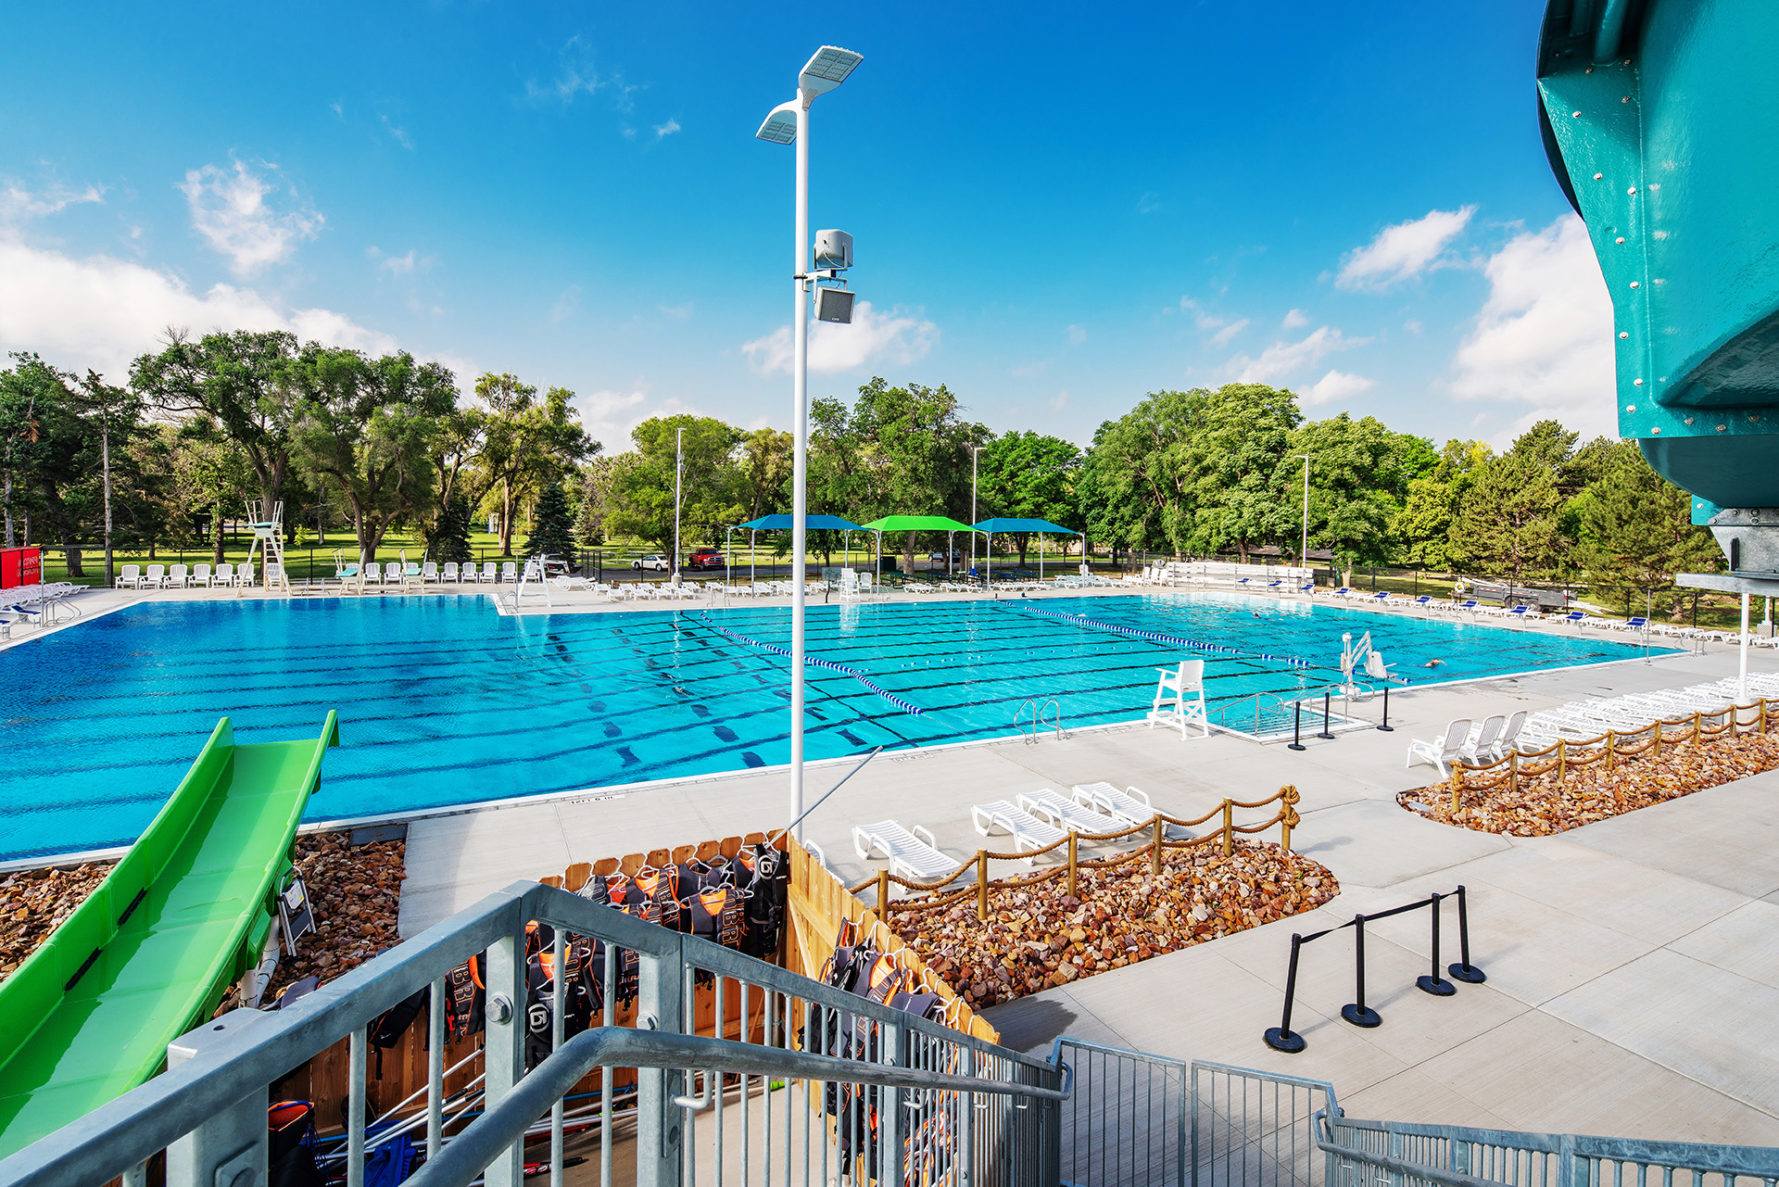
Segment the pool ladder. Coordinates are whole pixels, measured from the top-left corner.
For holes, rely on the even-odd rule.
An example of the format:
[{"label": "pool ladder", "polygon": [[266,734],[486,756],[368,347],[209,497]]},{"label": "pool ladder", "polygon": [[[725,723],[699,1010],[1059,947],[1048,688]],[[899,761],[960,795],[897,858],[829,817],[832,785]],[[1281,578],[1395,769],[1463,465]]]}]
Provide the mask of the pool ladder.
[{"label": "pool ladder", "polygon": [[[1058,740],[1063,740],[1068,736],[1062,725],[1059,703],[1056,698],[1050,698],[1040,703],[1037,698],[1027,698],[1015,711],[1013,724],[1020,733],[1025,744],[1035,744],[1039,741],[1041,730],[1047,727],[1053,730]],[[1044,715],[1046,710],[1054,710],[1054,717],[1046,719]],[[1032,711],[1028,720],[1025,715],[1028,708]]]}]

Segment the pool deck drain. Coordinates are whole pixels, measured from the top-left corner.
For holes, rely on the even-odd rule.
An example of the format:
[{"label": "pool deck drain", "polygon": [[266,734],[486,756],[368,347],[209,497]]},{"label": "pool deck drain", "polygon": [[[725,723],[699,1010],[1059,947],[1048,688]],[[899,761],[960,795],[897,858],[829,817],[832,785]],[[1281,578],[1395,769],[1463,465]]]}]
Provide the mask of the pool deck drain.
[{"label": "pool deck drain", "polygon": [[[1343,893],[1321,910],[995,1007],[988,1015],[1010,1044],[1039,1052],[1059,1033],[1178,1056],[1218,1060],[1332,1080],[1351,1115],[1516,1128],[1779,1145],[1779,831],[1779,772],[1764,774],[1554,837],[1517,839],[1456,829],[1413,816],[1393,804],[1395,792],[1435,780],[1433,768],[1402,766],[1409,739],[1431,737],[1449,718],[1545,707],[1583,696],[1668,688],[1734,674],[1734,652],[1716,649],[1649,664],[1623,663],[1451,686],[1425,686],[1390,701],[1394,733],[1351,732],[1298,753],[1222,735],[1181,741],[1177,733],[1131,724],[1025,745],[1018,740],[880,756],[812,815],[805,830],[850,883],[875,871],[851,852],[850,826],[888,816],[933,828],[941,848],[962,858],[984,844],[968,825],[971,803],[1102,779],[1142,787],[1170,814],[1195,816],[1226,795],[1257,799],[1290,782],[1302,792],[1299,848],[1336,872]],[[664,783],[620,797],[513,805],[418,821],[410,829],[401,932],[410,936],[509,881],[560,872],[568,863],[774,826],[787,816],[787,776],[779,769],[702,782]],[[1370,1003],[1384,1015],[1383,1027],[1360,1033],[1338,1019],[1353,990],[1350,948],[1334,937],[1307,951],[1293,1024],[1309,1041],[1305,1054],[1282,1056],[1261,1044],[1261,1031],[1277,1024],[1290,936],[1464,883],[1469,888],[1474,959],[1490,980],[1437,1000],[1411,987],[1425,963],[1424,912],[1368,928]],[[811,769],[805,795],[813,801],[842,770]],[[1774,656],[1758,652],[1755,670],[1774,671]]]}]

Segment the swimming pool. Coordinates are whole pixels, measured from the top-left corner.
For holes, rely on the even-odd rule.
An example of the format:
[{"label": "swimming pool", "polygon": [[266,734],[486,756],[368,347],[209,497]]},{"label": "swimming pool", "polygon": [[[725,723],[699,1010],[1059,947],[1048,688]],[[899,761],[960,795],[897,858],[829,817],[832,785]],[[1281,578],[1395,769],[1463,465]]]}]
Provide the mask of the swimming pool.
[{"label": "swimming pool", "polygon": [[[330,708],[340,710],[342,748],[329,754],[310,820],[341,819],[787,763],[789,612],[783,606],[499,618],[482,596],[143,603],[0,653],[0,710],[8,759],[0,773],[0,860],[128,844],[175,786],[220,716],[230,715],[242,742],[309,736]],[[1434,683],[1630,658],[1643,649],[1590,632],[1556,634],[1249,597],[1169,594],[810,607],[808,652],[827,666],[809,669],[808,759],[1010,735],[1015,711],[1028,697],[1055,698],[1068,728],[1140,719],[1153,696],[1156,667],[1203,655],[1212,706],[1254,695],[1324,687],[1335,677],[1343,631],[1371,631],[1375,646],[1414,683]],[[1184,650],[1179,640],[1235,649],[1235,655]]]}]

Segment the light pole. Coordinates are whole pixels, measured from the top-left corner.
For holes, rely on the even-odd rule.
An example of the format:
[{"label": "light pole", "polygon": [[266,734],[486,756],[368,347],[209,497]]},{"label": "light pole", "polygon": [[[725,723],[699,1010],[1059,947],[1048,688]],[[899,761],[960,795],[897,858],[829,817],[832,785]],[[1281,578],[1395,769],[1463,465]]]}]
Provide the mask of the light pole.
[{"label": "light pole", "polygon": [[680,579],[680,525],[681,503],[681,483],[683,468],[683,426],[676,429],[675,513],[674,538],[674,553],[672,571],[672,584],[678,586]]},{"label": "light pole", "polygon": [[974,525],[978,520],[977,495],[978,489],[978,469],[979,455],[983,446],[972,446],[972,502],[971,521],[972,531],[970,537],[971,551],[969,572],[973,575],[975,566],[975,553],[974,549],[975,537]]},{"label": "light pole", "polygon": [[1293,455],[1304,460],[1303,514],[1302,519],[1302,540],[1300,552],[1300,561],[1306,569],[1310,569],[1310,579],[1313,584],[1313,571],[1310,567],[1307,552],[1307,537],[1309,518],[1309,477],[1310,455]]},{"label": "light pole", "polygon": [[793,425],[794,443],[792,537],[793,583],[790,704],[791,813],[793,838],[802,841],[805,678],[807,421],[808,303],[813,283],[808,204],[809,143],[809,110],[815,98],[840,86],[863,59],[861,54],[834,46],[822,46],[799,72],[796,98],[773,109],[756,134],[758,139],[795,146],[794,295]]}]

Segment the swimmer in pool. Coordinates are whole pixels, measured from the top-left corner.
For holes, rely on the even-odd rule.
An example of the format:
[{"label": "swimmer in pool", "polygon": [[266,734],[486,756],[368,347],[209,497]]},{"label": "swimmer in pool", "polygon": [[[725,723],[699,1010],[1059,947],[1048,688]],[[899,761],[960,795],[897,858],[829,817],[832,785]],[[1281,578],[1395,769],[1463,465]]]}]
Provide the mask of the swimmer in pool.
[{"label": "swimmer in pool", "polygon": [[1442,665],[1445,661],[1444,660],[1435,658],[1430,660],[1421,666],[1428,668],[1435,668]]}]

